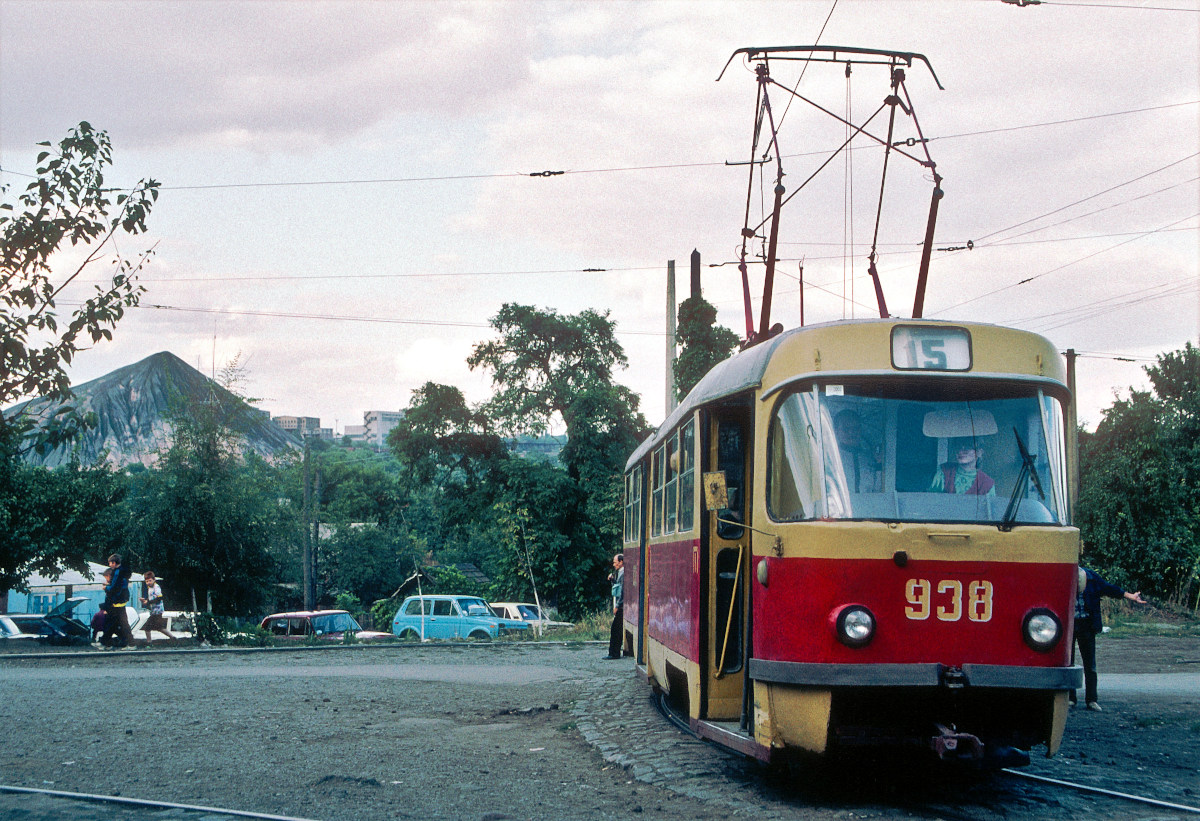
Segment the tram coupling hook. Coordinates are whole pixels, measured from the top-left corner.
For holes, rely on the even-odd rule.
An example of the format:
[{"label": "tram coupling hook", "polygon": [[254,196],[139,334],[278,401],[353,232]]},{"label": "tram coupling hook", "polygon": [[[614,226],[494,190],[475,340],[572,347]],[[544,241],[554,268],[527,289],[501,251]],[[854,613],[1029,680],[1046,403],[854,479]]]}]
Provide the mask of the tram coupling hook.
[{"label": "tram coupling hook", "polygon": [[979,760],[983,757],[984,745],[978,737],[970,734],[957,732],[952,725],[948,727],[940,723],[936,725],[939,735],[933,737],[930,742],[931,747],[940,759]]}]

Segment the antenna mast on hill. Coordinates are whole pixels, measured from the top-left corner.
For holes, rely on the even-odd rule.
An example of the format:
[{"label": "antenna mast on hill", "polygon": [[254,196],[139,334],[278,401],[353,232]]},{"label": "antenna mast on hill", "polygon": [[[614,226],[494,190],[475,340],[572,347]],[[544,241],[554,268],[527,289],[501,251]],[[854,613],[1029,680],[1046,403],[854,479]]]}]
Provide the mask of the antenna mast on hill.
[{"label": "antenna mast on hill", "polygon": [[[917,319],[923,314],[923,302],[939,201],[942,197],[941,178],[929,153],[905,84],[906,72],[916,60],[925,64],[939,89],[943,88],[926,57],[920,54],[861,48],[813,45],[738,49],[717,78],[718,82],[738,54],[754,67],[758,89],[749,166],[750,172],[739,262],[745,310],[746,334],[743,349],[780,333],[782,325],[771,325],[771,306],[782,208],[842,152],[849,149],[853,141],[861,136],[882,145],[885,152],[872,246],[868,259],[868,271],[873,281],[880,317],[889,316],[876,261],[888,161],[893,152],[931,170],[934,185],[912,315]],[[827,63],[845,64],[847,73],[854,64],[888,66],[891,93],[859,126],[816,103],[794,90],[782,85],[771,77],[770,61],[782,62]],[[778,140],[779,125],[771,108],[770,91],[775,88],[812,106],[850,128],[850,135],[827,159],[790,194],[785,198],[783,160]],[[756,176],[761,182],[771,155],[774,151],[773,209],[758,224],[752,224],[750,210]],[[766,243],[759,255],[765,269],[761,311],[757,331],[754,326],[748,273],[752,239]],[[912,121],[917,136],[894,141],[897,109]],[[883,139],[866,129],[884,109],[888,110],[887,136]],[[920,145],[924,159],[903,149]],[[762,147],[763,160],[754,159]]]}]

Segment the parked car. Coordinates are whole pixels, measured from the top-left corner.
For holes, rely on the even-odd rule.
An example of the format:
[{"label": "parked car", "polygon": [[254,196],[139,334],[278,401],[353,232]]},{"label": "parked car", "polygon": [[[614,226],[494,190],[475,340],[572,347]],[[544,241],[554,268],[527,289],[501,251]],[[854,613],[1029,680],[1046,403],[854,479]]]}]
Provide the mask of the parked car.
[{"label": "parked car", "polygon": [[0,615],[0,646],[8,645],[10,641],[14,644],[35,642],[40,638],[38,634],[29,633],[23,632],[18,624],[11,619],[8,615]]},{"label": "parked car", "polygon": [[363,629],[355,619],[346,610],[321,610],[319,611],[300,611],[272,614],[263,619],[260,626],[277,638],[292,640],[300,640],[311,636],[332,641],[342,641],[347,632],[353,633],[359,641],[372,641],[391,638],[389,633]]},{"label": "parked car", "polygon": [[22,633],[33,637],[41,643],[54,645],[91,644],[91,628],[74,617],[73,612],[79,604],[88,601],[88,597],[78,596],[67,599],[46,614],[28,613],[11,613],[4,616]]},{"label": "parked car", "polygon": [[[194,613],[179,611],[164,611],[163,615],[167,622],[167,631],[172,640],[189,640],[194,638]],[[151,615],[147,610],[139,615],[135,624],[131,626],[135,639],[145,639],[144,626]],[[150,636],[150,641],[168,641],[161,632],[155,631]]]},{"label": "parked car", "polygon": [[544,630],[548,629],[574,627],[573,623],[554,620],[549,618],[546,609],[539,609],[537,605],[532,603],[493,602],[490,607],[500,616],[512,619],[517,619],[527,622],[535,629]]},{"label": "parked car", "polygon": [[503,618],[496,615],[480,597],[449,595],[410,596],[402,603],[393,620],[391,633],[403,639],[493,639],[505,635],[528,634],[529,625],[523,621]]}]

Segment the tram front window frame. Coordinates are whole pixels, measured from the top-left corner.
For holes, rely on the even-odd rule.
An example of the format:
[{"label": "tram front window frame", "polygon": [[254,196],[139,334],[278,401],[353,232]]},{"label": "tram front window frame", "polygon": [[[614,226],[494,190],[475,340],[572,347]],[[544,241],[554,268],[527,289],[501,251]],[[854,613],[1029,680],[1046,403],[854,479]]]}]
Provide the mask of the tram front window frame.
[{"label": "tram front window frame", "polygon": [[777,398],[772,412],[768,445],[767,508],[773,521],[854,520],[981,523],[1006,527],[1019,524],[1064,525],[1067,518],[1064,414],[1062,400],[1035,382],[970,378],[877,378],[812,381]]}]

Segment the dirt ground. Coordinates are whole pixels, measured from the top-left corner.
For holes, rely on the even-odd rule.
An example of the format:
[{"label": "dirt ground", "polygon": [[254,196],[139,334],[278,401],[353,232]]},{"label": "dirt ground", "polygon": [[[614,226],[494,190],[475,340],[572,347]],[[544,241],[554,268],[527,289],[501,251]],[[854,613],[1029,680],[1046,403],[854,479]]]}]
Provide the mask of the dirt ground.
[{"label": "dirt ground", "polygon": [[[134,651],[106,655],[86,650],[50,662],[0,657],[0,784],[135,797],[320,819],[571,819],[652,817],[722,821],[731,817],[766,819],[924,818],[1029,821],[1036,819],[1166,819],[1195,817],[1020,781],[1004,775],[959,781],[901,777],[879,770],[766,769],[684,736],[655,714],[630,662],[605,662],[597,644],[554,646],[358,648],[302,653],[169,655]],[[1050,760],[1035,755],[1029,772],[1194,806],[1200,803],[1200,691],[1149,697],[1105,692],[1105,677],[1129,673],[1200,673],[1200,637],[1102,638],[1098,644],[1102,713],[1073,710],[1060,756]],[[0,793],[0,817],[25,821],[194,817]],[[580,728],[590,713],[631,717],[599,740],[587,741]],[[627,767],[605,759],[605,747],[641,750]]]},{"label": "dirt ground", "polygon": [[1097,646],[1098,688],[1104,713],[1073,709],[1062,749],[1054,759],[1034,759],[1029,771],[1134,794],[1150,795],[1169,801],[1192,806],[1200,805],[1200,688],[1169,695],[1112,694],[1105,691],[1105,677],[1120,674],[1190,674],[1189,679],[1200,674],[1200,637],[1128,636],[1099,636]]}]

